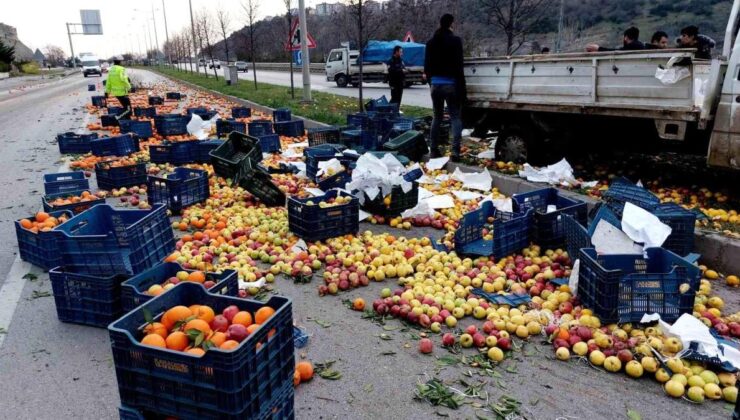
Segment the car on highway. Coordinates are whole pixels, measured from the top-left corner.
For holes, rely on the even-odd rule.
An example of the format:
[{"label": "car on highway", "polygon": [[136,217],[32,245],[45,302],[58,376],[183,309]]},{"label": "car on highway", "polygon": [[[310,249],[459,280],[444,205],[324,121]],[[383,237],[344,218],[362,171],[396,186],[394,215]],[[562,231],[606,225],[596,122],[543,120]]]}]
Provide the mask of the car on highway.
[{"label": "car on highway", "polygon": [[241,71],[246,72],[248,72],[248,63],[244,61],[238,61],[234,63],[236,64],[237,72]]},{"label": "car on highway", "polygon": [[198,65],[202,67],[206,67],[206,61],[203,59],[199,59],[198,61]]},{"label": "car on highway", "polygon": [[88,55],[81,58],[81,63],[82,73],[85,78],[91,75],[95,74],[101,77],[103,72],[101,68],[100,60],[94,56]]},{"label": "car on highway", "polygon": [[220,61],[221,60],[215,59],[210,62],[209,63],[208,67],[209,69],[213,69],[215,67],[216,69],[220,69],[221,66]]}]

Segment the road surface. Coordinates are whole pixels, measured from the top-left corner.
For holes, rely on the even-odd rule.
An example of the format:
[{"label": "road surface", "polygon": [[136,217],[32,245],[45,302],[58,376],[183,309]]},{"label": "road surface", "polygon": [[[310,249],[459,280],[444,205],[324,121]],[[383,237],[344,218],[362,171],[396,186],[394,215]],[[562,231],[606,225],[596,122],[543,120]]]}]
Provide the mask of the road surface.
[{"label": "road surface", "polygon": [[[311,80],[312,90],[322,92],[357,98],[359,95],[359,89],[350,86],[343,88],[337,87],[336,83],[327,81],[325,76],[320,74],[311,74]],[[404,90],[402,101],[402,105],[409,105],[432,108],[430,93],[428,85],[416,85]],[[257,75],[258,82],[286,86],[290,86],[290,72],[258,70]],[[383,95],[390,99],[390,89],[387,84],[377,83],[363,84],[363,97],[368,99],[381,97]],[[294,85],[297,91],[302,91],[302,73],[294,73]],[[253,80],[253,75],[251,70],[247,73],[239,72],[239,79]],[[218,74],[223,76],[223,67]]]},{"label": "road surface", "polygon": [[[462,390],[461,378],[472,384],[485,380],[484,390],[493,402],[506,393],[522,402],[526,419],[623,419],[630,408],[646,419],[724,419],[730,417],[722,402],[708,402],[700,406],[666,397],[657,383],[651,379],[633,380],[622,374],[609,374],[577,361],[566,363],[554,360],[552,348],[534,339],[495,370],[500,377],[478,376],[480,370],[466,366],[438,367],[434,358],[450,354],[439,346],[439,336],[432,336],[435,343],[434,356],[422,356],[417,351],[419,330],[406,330],[397,320],[389,320],[386,329],[362,318],[361,313],[348,310],[340,300],[361,297],[371,303],[384,287],[395,287],[389,280],[335,296],[319,297],[316,292],[319,275],[311,284],[299,285],[280,277],[274,285],[279,293],[293,299],[294,321],[310,334],[308,346],[296,352],[296,357],[318,362],[336,360],[334,367],[343,377],[335,382],[317,377],[296,389],[295,410],[297,419],[317,419],[434,418],[440,414],[450,418],[495,418],[491,413],[478,410],[468,403],[456,411],[413,400],[416,384],[437,377]],[[87,79],[71,77],[60,83],[0,98],[0,143],[5,147],[0,158],[0,196],[6,198],[0,206],[2,242],[0,246],[0,376],[3,385],[0,400],[4,418],[23,419],[116,419],[119,400],[107,330],[58,322],[47,274],[18,260],[12,222],[39,210],[43,173],[58,170],[62,163],[53,137],[57,133],[85,126],[84,104],[88,102]],[[157,78],[147,71],[132,71],[140,81]],[[411,234],[428,235],[415,229]],[[462,326],[473,323],[467,317]],[[467,400],[484,404],[485,400]],[[371,228],[367,223],[360,230]]]}]

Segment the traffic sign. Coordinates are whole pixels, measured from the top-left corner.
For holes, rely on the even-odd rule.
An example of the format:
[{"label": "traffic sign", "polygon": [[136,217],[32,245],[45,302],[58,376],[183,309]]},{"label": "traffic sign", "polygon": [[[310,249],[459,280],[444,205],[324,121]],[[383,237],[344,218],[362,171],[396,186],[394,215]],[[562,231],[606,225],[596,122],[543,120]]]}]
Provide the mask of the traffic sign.
[{"label": "traffic sign", "polygon": [[[301,37],[299,25],[299,21],[296,17],[292,24],[291,30],[291,34],[289,39],[284,48],[288,51],[297,51],[301,49]],[[307,34],[308,48],[316,48],[316,43],[313,37],[309,34]]]},{"label": "traffic sign", "polygon": [[293,60],[295,65],[298,66],[302,66],[302,51],[300,50],[297,50],[293,51]]},{"label": "traffic sign", "polygon": [[407,32],[404,38],[403,42],[415,42],[412,34],[411,31],[407,31]]}]

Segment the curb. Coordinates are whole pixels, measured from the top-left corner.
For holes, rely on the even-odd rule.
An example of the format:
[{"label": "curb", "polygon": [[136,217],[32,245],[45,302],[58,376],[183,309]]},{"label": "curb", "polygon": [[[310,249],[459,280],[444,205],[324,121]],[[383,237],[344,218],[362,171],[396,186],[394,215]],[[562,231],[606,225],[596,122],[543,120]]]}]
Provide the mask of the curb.
[{"label": "curb", "polygon": [[[701,254],[701,260],[705,265],[724,273],[740,273],[740,241],[724,236],[715,232],[697,229],[695,233],[695,241],[694,252]],[[533,183],[517,177],[501,174],[494,171],[488,170],[493,180],[493,186],[497,188],[499,192],[508,196],[518,193],[527,192],[547,187],[545,185]],[[271,112],[273,109],[250,101],[206,89],[191,83],[169,77],[155,70],[151,70],[161,76],[186,85],[192,88],[207,92],[223,98],[253,107],[264,112]],[[586,202],[590,211],[600,200],[564,189],[558,188],[561,194],[567,197],[576,199]],[[446,169],[451,172],[458,168],[465,172],[480,172],[481,168],[463,164],[447,162]],[[302,119],[307,128],[329,127],[329,125],[304,118],[299,116],[294,117]]]},{"label": "curb", "polygon": [[[153,69],[138,69],[143,70],[151,71],[156,74],[178,83],[181,83],[191,88],[214,95],[223,99],[227,99],[252,108],[264,113],[272,114],[274,109],[245,99],[204,88],[198,85],[179,79],[171,77]],[[303,120],[305,128],[323,128],[330,127],[330,125],[305,118],[301,116],[292,114],[293,119]]]}]

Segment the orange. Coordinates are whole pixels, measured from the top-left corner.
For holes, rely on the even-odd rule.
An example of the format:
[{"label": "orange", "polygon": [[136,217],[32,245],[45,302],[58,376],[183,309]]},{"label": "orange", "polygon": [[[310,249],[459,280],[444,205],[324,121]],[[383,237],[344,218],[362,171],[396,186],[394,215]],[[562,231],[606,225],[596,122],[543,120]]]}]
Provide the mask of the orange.
[{"label": "orange", "polygon": [[227,340],[219,346],[219,349],[228,350],[236,348],[239,344],[237,341],[233,340]]},{"label": "orange", "polygon": [[166,348],[166,343],[164,338],[157,334],[147,334],[141,341],[142,344],[154,347]]},{"label": "orange", "polygon": [[166,348],[174,350],[182,351],[187,348],[189,344],[189,340],[188,336],[184,333],[180,331],[177,331],[170,334],[166,339]]},{"label": "orange", "polygon": [[29,229],[33,227],[33,222],[32,222],[28,219],[22,219],[20,222],[21,226],[26,229]]},{"label": "orange", "polygon": [[300,377],[302,382],[308,381],[313,377],[314,371],[313,367],[311,363],[306,361],[303,361],[296,364],[296,371],[300,373]]},{"label": "orange", "polygon": [[203,283],[205,280],[205,274],[201,271],[194,271],[190,273],[188,277],[188,281],[200,283]]},{"label": "orange", "polygon": [[165,262],[175,262],[180,255],[179,252],[174,252],[167,257],[165,258]]},{"label": "orange", "polygon": [[167,337],[168,333],[167,329],[162,323],[158,322],[154,322],[149,324],[144,328],[144,332],[148,334],[155,334],[161,336],[163,339]]},{"label": "orange", "polygon": [[196,315],[198,310],[199,309],[201,305],[197,304],[195,304],[188,307],[193,315]]},{"label": "orange", "polygon": [[199,319],[194,319],[187,322],[184,327],[184,331],[187,332],[192,329],[195,329],[202,332],[206,336],[211,333],[211,329],[209,325],[206,321]]},{"label": "orange", "polygon": [[39,211],[35,216],[35,220],[38,222],[43,222],[47,220],[50,216],[48,213]]},{"label": "orange", "polygon": [[185,306],[180,305],[172,308],[166,311],[161,320],[161,322],[169,331],[178,322],[183,320],[193,315],[189,308]]},{"label": "orange", "polygon": [[195,316],[200,319],[210,324],[210,322],[215,318],[215,313],[213,309],[208,306],[204,305],[200,305],[197,310],[192,311]]},{"label": "orange", "polygon": [[212,344],[217,347],[220,347],[226,340],[226,334],[222,332],[215,332],[209,339]]},{"label": "orange", "polygon": [[191,235],[187,234],[185,235],[183,235],[181,239],[184,242],[182,243],[192,242],[193,238]]},{"label": "orange", "polygon": [[195,240],[202,240],[204,236],[203,232],[195,232],[193,236]]},{"label": "orange", "polygon": [[260,324],[264,323],[266,321],[275,313],[274,309],[268,306],[264,306],[262,307],[256,311],[255,316],[255,323]]},{"label": "orange", "polygon": [[203,356],[205,354],[205,350],[204,349],[195,347],[197,348],[192,348],[187,350],[186,353],[198,356],[199,357]]},{"label": "orange", "polygon": [[364,299],[357,297],[353,302],[353,309],[359,311],[363,311],[365,307],[365,303]]},{"label": "orange", "polygon": [[258,324],[252,324],[247,327],[247,333],[251,335],[254,331],[260,327],[260,325]]},{"label": "orange", "polygon": [[188,225],[186,223],[182,222],[180,222],[178,226],[178,229],[181,231],[186,231],[188,227]]},{"label": "orange", "polygon": [[568,340],[570,336],[568,330],[564,328],[559,328],[557,335],[558,340],[559,339]]},{"label": "orange", "polygon": [[253,324],[253,322],[252,317],[250,313],[246,311],[241,311],[234,315],[234,316],[232,320],[232,324],[240,324],[246,326],[244,327],[248,327]]},{"label": "orange", "polygon": [[301,376],[299,371],[297,370],[295,370],[293,378],[293,383],[294,387],[299,385],[301,381]]}]

